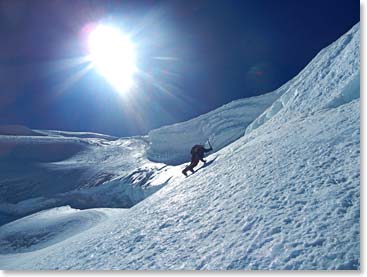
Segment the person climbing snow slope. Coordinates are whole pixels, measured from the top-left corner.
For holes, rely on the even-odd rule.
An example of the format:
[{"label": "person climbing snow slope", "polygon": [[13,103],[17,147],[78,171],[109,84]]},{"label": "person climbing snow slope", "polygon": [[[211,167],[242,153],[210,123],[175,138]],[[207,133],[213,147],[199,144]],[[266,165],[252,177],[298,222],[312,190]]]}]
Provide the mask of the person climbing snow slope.
[{"label": "person climbing snow slope", "polygon": [[210,151],[213,150],[213,149],[209,141],[208,141],[210,148],[206,148],[202,145],[194,145],[191,150],[191,155],[192,155],[191,159],[191,163],[181,172],[186,176],[187,176],[187,171],[189,171],[190,170],[193,174],[194,172],[194,167],[196,167],[198,165],[199,161],[206,162],[204,159],[204,155],[205,153]]}]

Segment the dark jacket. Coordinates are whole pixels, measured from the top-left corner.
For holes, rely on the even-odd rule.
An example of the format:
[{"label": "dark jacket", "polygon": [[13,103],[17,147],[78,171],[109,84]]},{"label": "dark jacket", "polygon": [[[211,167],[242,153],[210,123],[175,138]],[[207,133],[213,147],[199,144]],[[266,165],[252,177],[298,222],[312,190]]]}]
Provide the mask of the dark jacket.
[{"label": "dark jacket", "polygon": [[191,148],[192,159],[203,160],[204,156],[204,153],[211,151],[212,150],[211,146],[209,149],[207,149],[202,145],[196,145]]}]

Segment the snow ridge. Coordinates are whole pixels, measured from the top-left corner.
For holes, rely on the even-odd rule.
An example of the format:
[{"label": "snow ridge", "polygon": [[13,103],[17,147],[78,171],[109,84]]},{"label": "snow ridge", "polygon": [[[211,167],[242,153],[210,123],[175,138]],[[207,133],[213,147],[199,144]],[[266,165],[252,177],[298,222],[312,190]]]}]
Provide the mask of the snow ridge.
[{"label": "snow ridge", "polygon": [[[285,85],[287,91],[262,114],[247,127],[246,134],[248,134],[262,125],[270,119],[274,117],[272,124],[284,124],[288,121],[301,116],[306,116],[320,110],[333,107],[344,104],[354,99],[359,98],[359,79],[360,57],[359,49],[360,43],[359,22],[355,26],[339,39],[324,49],[295,77]],[[348,87],[349,82],[351,87]]]}]

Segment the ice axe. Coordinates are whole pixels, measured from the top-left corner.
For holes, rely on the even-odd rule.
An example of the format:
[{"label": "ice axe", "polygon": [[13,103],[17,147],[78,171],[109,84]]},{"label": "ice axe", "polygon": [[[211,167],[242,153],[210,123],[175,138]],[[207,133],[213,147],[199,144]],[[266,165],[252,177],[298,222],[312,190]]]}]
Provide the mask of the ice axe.
[{"label": "ice axe", "polygon": [[211,149],[213,149],[212,145],[211,144],[209,138],[207,141]]}]

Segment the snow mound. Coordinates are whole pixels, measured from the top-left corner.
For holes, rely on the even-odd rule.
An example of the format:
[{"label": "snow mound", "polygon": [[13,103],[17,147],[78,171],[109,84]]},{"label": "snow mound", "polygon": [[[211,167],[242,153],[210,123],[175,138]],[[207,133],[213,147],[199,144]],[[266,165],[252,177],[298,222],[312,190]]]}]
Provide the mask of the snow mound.
[{"label": "snow mound", "polygon": [[66,206],[39,212],[30,216],[25,217],[0,227],[0,254],[11,253],[20,253],[33,251],[44,248],[67,239],[95,226],[99,223],[107,219],[108,215],[102,211],[104,210],[84,210],[84,211],[73,209],[68,206]]},{"label": "snow mound", "polygon": [[270,93],[258,96],[234,101],[206,114],[200,116],[185,122],[175,124],[150,131],[148,135],[150,142],[148,152],[148,157],[150,160],[175,165],[186,162],[190,159],[190,155],[189,151],[194,144],[203,144],[209,139],[215,151],[219,150],[244,135],[246,127],[281,95],[285,89],[280,89]]}]

